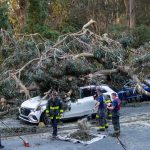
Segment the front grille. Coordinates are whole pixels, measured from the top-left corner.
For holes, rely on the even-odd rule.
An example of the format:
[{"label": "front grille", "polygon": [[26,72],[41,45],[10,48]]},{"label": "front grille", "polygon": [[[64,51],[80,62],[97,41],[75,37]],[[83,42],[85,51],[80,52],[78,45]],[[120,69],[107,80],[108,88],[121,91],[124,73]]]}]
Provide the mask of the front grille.
[{"label": "front grille", "polygon": [[20,111],[22,115],[27,116],[28,116],[31,111],[29,108],[21,108]]}]

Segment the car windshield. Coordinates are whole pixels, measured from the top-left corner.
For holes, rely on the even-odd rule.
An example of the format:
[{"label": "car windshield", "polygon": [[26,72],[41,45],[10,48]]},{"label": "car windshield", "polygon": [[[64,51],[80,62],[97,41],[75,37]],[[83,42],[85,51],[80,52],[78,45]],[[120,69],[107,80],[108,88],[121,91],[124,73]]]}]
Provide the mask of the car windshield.
[{"label": "car windshield", "polygon": [[[94,96],[96,93],[96,87],[94,87],[88,88],[90,87],[81,89],[81,98],[92,96]],[[108,92],[106,90],[102,89],[101,88],[102,93]]]}]

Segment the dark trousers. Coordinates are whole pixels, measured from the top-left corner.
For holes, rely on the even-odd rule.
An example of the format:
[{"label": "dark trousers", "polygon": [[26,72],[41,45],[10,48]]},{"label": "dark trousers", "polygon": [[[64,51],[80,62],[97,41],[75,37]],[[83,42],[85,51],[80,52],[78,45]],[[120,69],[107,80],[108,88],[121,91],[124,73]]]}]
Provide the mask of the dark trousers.
[{"label": "dark trousers", "polygon": [[107,111],[107,117],[109,120],[112,116],[112,114],[110,110],[108,108]]},{"label": "dark trousers", "polygon": [[120,132],[120,125],[119,120],[119,116],[112,116],[112,122],[114,129],[115,132]]},{"label": "dark trousers", "polygon": [[58,120],[56,119],[51,119],[51,123],[53,128],[53,131],[52,136],[57,136],[57,130]]},{"label": "dark trousers", "polygon": [[0,146],[2,146],[1,141],[1,132],[0,135]]},{"label": "dark trousers", "polygon": [[98,111],[99,119],[99,127],[105,127],[106,123],[107,125],[106,116],[106,109],[100,109],[99,107]]}]

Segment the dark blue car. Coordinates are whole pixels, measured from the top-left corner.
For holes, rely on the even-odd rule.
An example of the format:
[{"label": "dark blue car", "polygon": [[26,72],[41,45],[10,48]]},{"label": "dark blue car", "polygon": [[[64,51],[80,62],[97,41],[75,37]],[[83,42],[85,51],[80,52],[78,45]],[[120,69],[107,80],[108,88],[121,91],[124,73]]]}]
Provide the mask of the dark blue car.
[{"label": "dark blue car", "polygon": [[[119,97],[121,101],[128,102],[128,103],[132,102],[145,101],[150,100],[150,97],[146,96],[148,95],[140,94],[138,93],[135,88],[136,86],[136,84],[132,81],[129,82],[123,86],[123,88],[116,93],[118,93],[118,97]],[[146,86],[148,85],[143,84],[143,88],[147,91],[150,92],[150,87]],[[150,80],[148,80],[147,81],[150,85]]]}]

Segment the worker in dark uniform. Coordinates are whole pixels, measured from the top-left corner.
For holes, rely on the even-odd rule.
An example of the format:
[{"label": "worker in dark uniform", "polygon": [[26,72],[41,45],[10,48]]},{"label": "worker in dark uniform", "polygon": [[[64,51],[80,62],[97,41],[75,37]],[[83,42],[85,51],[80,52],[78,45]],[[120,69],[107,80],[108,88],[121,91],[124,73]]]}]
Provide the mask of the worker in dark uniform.
[{"label": "worker in dark uniform", "polygon": [[52,126],[53,128],[52,138],[55,139],[57,138],[57,126],[60,118],[63,114],[62,103],[58,97],[58,96],[57,92],[53,91],[49,100],[48,101],[46,111],[47,116],[50,117]]},{"label": "worker in dark uniform", "polygon": [[3,96],[0,101],[0,112],[8,111],[10,107],[10,106],[6,104],[6,100]]},{"label": "worker in dark uniform", "polygon": [[[3,98],[1,98],[0,105],[0,112],[4,110],[2,108],[3,104]],[[4,147],[1,142],[1,130],[0,132],[0,149],[4,148]],[[0,117],[0,119],[1,119],[1,118]]]},{"label": "worker in dark uniform", "polygon": [[117,137],[120,135],[120,130],[119,115],[120,106],[120,102],[119,98],[118,98],[116,93],[112,93],[112,100],[113,98],[112,105],[111,106],[107,106],[108,109],[112,111],[112,122],[114,129],[114,134],[113,132],[112,136]]},{"label": "worker in dark uniform", "polygon": [[1,130],[0,132],[0,149],[4,148],[4,147],[1,143]]},{"label": "worker in dark uniform", "polygon": [[95,108],[98,108],[99,124],[99,128],[98,131],[104,131],[107,127],[108,129],[108,125],[106,119],[106,106],[104,101],[104,97],[100,89],[97,89],[98,99],[97,97],[97,102],[95,106]]}]

